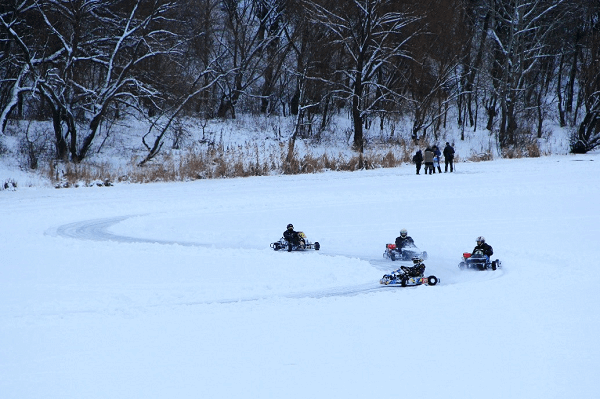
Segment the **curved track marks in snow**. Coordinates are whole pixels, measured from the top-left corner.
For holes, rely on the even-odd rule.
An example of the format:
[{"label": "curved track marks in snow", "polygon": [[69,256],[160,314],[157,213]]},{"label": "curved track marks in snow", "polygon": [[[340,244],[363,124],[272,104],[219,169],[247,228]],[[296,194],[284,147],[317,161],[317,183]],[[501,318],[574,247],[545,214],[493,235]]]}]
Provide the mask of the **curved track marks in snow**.
[{"label": "curved track marks in snow", "polygon": [[207,247],[208,245],[196,243],[178,241],[140,238],[118,235],[108,232],[107,229],[116,224],[130,218],[138,215],[124,216],[109,218],[82,221],[63,225],[55,229],[55,231],[49,234],[56,235],[68,238],[80,239],[98,241],[111,241],[127,243],[150,243],[168,245],[197,246],[202,247]]},{"label": "curved track marks in snow", "polygon": [[[166,245],[175,245],[205,247],[214,247],[214,245],[171,240],[152,239],[133,237],[114,234],[107,231],[110,227],[132,217],[141,216],[139,215],[127,215],[117,217],[87,220],[66,224],[50,230],[45,233],[49,235],[81,240],[104,241],[109,241],[125,243],[146,243]],[[383,286],[376,282],[349,286],[335,287],[313,291],[298,292],[268,296],[257,296],[244,298],[230,299],[223,299],[211,301],[191,302],[181,303],[181,305],[193,305],[217,303],[224,304],[240,302],[263,300],[270,297],[298,298],[321,298],[341,296],[349,296],[378,291],[389,287]]]},{"label": "curved track marks in snow", "polygon": [[[80,221],[60,226],[47,232],[50,235],[82,240],[103,241],[109,241],[125,243],[145,243],[165,245],[179,245],[191,247],[216,247],[213,245],[182,241],[133,237],[114,234],[108,231],[110,227],[123,221],[141,215],[128,215],[115,217]],[[218,303],[223,304],[263,300],[268,298],[277,297],[297,299],[302,298],[322,298],[342,296],[350,296],[372,292],[382,292],[387,289],[397,289],[398,287],[383,286],[376,281],[368,283],[320,289],[311,291],[293,292],[285,294],[275,294],[268,296],[260,295],[242,298],[223,299],[194,302],[183,302],[178,305],[194,305]],[[500,277],[501,273],[497,271],[492,274],[479,272],[466,281],[483,280]],[[368,259],[362,259],[378,269],[383,270],[390,270],[390,267],[382,267],[382,260]],[[452,274],[460,274],[464,276],[464,273],[456,272]],[[339,256],[346,256],[342,254],[335,254]]]}]

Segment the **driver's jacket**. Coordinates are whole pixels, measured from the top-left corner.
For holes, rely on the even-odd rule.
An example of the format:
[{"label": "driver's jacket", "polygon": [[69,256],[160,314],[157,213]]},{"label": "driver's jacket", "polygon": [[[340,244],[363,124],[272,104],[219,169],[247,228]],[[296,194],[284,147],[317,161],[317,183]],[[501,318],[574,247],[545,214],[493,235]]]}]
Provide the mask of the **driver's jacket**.
[{"label": "driver's jacket", "polygon": [[476,251],[480,251],[485,255],[489,257],[489,256],[493,255],[493,251],[492,247],[488,244],[484,242],[483,244],[475,246],[475,247],[472,253],[474,254],[478,252]]},{"label": "driver's jacket", "polygon": [[285,232],[284,230],[283,236],[285,239],[287,241],[293,244],[298,244],[299,240],[298,232],[291,230],[286,230]]},{"label": "driver's jacket", "polygon": [[405,236],[407,237],[398,236],[395,241],[396,247],[398,249],[400,249],[408,247],[413,247],[415,246],[414,241],[410,236]]}]

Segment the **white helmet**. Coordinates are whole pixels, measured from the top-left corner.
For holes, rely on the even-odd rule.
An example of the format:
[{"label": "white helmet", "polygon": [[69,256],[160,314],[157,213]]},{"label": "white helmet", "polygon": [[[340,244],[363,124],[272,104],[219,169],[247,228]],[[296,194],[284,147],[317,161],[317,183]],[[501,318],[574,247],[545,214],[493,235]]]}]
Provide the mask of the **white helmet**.
[{"label": "white helmet", "polygon": [[400,236],[405,237],[407,236],[407,229],[401,229],[400,232]]},{"label": "white helmet", "polygon": [[478,236],[480,237],[477,237],[476,241],[478,244],[482,244],[485,243],[485,238],[482,236]]}]

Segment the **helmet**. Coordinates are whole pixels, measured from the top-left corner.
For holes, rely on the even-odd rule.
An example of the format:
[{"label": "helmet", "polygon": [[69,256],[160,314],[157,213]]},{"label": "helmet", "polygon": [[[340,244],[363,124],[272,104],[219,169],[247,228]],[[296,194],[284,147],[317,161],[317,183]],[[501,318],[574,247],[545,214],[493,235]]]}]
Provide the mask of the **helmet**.
[{"label": "helmet", "polygon": [[400,234],[402,237],[406,237],[407,235],[407,231],[406,229],[402,229],[400,230]]},{"label": "helmet", "polygon": [[293,230],[294,228],[293,223],[292,225],[291,223],[287,225],[287,230]]},{"label": "helmet", "polygon": [[483,236],[479,236],[478,238],[477,236],[476,242],[479,243],[485,243],[485,238]]}]

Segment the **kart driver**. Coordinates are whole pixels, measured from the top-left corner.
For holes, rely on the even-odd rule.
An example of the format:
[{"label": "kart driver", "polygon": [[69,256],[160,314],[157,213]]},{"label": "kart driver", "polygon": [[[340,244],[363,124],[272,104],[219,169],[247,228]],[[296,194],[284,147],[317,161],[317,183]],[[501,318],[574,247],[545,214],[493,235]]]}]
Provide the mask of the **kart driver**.
[{"label": "kart driver", "polygon": [[298,232],[294,231],[294,227],[291,223],[287,225],[286,231],[284,231],[283,236],[285,240],[289,243],[293,245],[299,246],[299,245],[303,244]]},{"label": "kart driver", "polygon": [[407,230],[405,229],[401,229],[400,232],[400,236],[395,239],[396,248],[399,249],[411,247],[415,247],[414,241],[411,237],[407,235]]},{"label": "kart driver", "polygon": [[476,240],[477,244],[474,249],[472,253],[474,254],[478,252],[478,251],[482,252],[489,260],[489,257],[493,255],[493,250],[491,246],[485,242],[485,238],[483,236],[479,236]]}]

